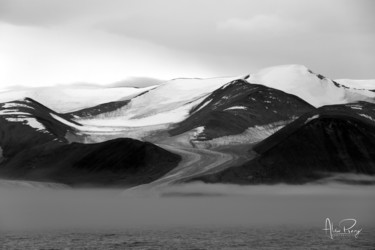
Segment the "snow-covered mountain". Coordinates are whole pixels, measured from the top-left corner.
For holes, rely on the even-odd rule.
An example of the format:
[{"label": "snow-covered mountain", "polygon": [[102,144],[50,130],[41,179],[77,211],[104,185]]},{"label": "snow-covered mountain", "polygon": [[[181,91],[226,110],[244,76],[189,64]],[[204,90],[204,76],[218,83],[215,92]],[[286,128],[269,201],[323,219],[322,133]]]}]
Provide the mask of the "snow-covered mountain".
[{"label": "snow-covered mountain", "polygon": [[[226,141],[238,141],[240,136],[253,143],[263,139],[295,119],[308,110],[303,108],[302,103],[308,103],[317,107],[324,105],[340,104],[358,101],[374,101],[375,93],[367,90],[354,90],[346,87],[321,75],[314,73],[303,65],[284,65],[265,69],[257,73],[239,77],[230,77],[203,79],[195,78],[175,79],[164,83],[152,89],[129,100],[106,103],[93,107],[71,113],[76,121],[89,127],[100,127],[104,128],[119,127],[137,128],[147,130],[140,133],[131,132],[128,136],[137,139],[143,139],[156,129],[160,131],[160,126],[164,126],[164,131],[171,127],[170,134],[174,136],[187,132],[185,141],[194,140],[205,141],[215,139],[214,144],[220,144]],[[302,106],[291,108],[292,104],[286,102],[288,93],[300,98]],[[223,93],[225,87],[236,81],[241,81],[244,89],[241,93],[241,87],[236,89],[231,87]],[[250,93],[255,86],[264,90],[262,94]],[[103,135],[95,138],[91,137],[91,141],[103,140]],[[279,95],[278,90],[282,90],[283,94]],[[254,97],[245,97],[246,93]],[[240,93],[241,98],[237,98]]]},{"label": "snow-covered mountain", "polygon": [[350,79],[336,79],[335,81],[339,83],[340,84],[353,89],[362,89],[371,90],[375,90],[375,79],[360,80]]},{"label": "snow-covered mountain", "polygon": [[341,85],[334,81],[314,72],[302,65],[283,65],[264,69],[254,74],[251,74],[248,80],[251,83],[255,83],[278,89],[297,96],[301,98],[316,107],[326,105],[341,104],[359,101],[364,101],[375,102],[375,93],[367,90],[359,90],[349,89]]},{"label": "snow-covered mountain", "polygon": [[109,102],[121,100],[127,100],[131,98],[155,87],[155,86],[143,88],[125,87],[115,87],[111,88],[103,87],[84,87],[62,86],[57,86],[55,87],[26,88],[4,91],[0,91],[0,103],[29,98],[33,99],[60,113],[72,112],[78,110]]},{"label": "snow-covered mountain", "polygon": [[143,142],[127,138],[121,138],[93,144],[72,143],[71,138],[79,138],[82,134],[88,131],[95,133],[98,128],[84,126],[70,119],[70,115],[60,114],[29,98],[22,100],[3,103],[0,104],[0,177],[13,180],[28,180],[54,182],[78,186],[82,185],[129,186],[143,184],[158,179],[167,172],[176,167],[181,157],[148,142]]},{"label": "snow-covered mountain", "polygon": [[359,101],[375,102],[375,92],[364,90],[350,89],[319,74],[316,74],[304,66],[300,65],[284,65],[264,69],[254,74],[238,77],[230,77],[203,79],[194,78],[176,79],[166,82],[150,90],[131,99],[127,102],[118,103],[114,102],[110,104],[97,107],[95,110],[89,109],[78,115],[78,121],[88,125],[137,127],[181,122],[189,116],[189,112],[205,98],[215,90],[234,80],[245,79],[250,83],[259,84],[286,92],[299,97],[314,106],[319,107],[325,105],[341,104]]},{"label": "snow-covered mountain", "polygon": [[0,104],[0,144],[4,156],[7,157],[14,155],[24,149],[41,144],[48,143],[57,144],[67,142],[66,136],[68,132],[74,133],[75,129],[67,124],[72,124],[73,126],[80,127],[81,125],[62,114],[59,114],[30,98],[22,100],[9,102]]},{"label": "snow-covered mountain", "polygon": [[[273,124],[287,124],[305,113],[314,110],[314,107],[297,97],[278,90],[261,85],[255,84],[250,84],[244,80],[235,80],[214,91],[190,111],[189,117],[175,126],[168,132],[174,136],[190,131],[194,131],[190,139],[191,143],[199,141],[206,141],[218,138],[223,137],[227,140],[229,135],[239,135],[247,130],[251,129],[251,133],[247,132],[247,136],[241,135],[247,138],[248,143],[256,141],[254,139],[260,140],[265,138],[260,134],[269,135],[264,127]],[[253,141],[248,137],[254,137]]]},{"label": "snow-covered mountain", "polygon": [[208,95],[213,91],[227,83],[237,79],[245,79],[246,77],[230,77],[203,79],[192,78],[176,79],[166,82],[141,95],[131,99],[127,105],[114,111],[102,113],[87,120],[80,120],[83,124],[110,126],[146,126],[158,124],[173,123],[181,121],[188,116],[189,112],[194,106],[198,104]]},{"label": "snow-covered mountain", "polygon": [[[0,92],[0,176],[16,179],[52,181],[72,185],[91,184],[95,185],[130,186],[152,182],[162,178],[161,183],[183,182],[194,176],[219,173],[200,180],[211,182],[256,183],[284,182],[300,183],[320,177],[315,171],[331,173],[335,171],[375,174],[375,103],[375,90],[363,88],[372,82],[361,83],[361,89],[348,86],[348,80],[333,81],[300,65],[286,65],[264,69],[254,74],[235,77],[174,79],[152,87],[144,88],[56,87],[17,90]],[[356,81],[350,79],[352,86]]]}]

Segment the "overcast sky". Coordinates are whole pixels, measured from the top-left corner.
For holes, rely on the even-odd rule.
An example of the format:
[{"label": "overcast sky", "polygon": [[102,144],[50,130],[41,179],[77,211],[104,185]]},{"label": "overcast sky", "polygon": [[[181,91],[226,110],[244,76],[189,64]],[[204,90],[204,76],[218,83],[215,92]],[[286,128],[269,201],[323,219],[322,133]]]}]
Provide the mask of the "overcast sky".
[{"label": "overcast sky", "polygon": [[255,72],[260,68],[282,64],[304,64],[315,72],[334,78],[375,78],[375,1],[366,0],[192,0],[0,0],[0,85],[24,85],[33,86],[85,82],[103,84],[120,82],[129,77],[143,77],[165,79],[180,77],[204,77],[245,74]]}]

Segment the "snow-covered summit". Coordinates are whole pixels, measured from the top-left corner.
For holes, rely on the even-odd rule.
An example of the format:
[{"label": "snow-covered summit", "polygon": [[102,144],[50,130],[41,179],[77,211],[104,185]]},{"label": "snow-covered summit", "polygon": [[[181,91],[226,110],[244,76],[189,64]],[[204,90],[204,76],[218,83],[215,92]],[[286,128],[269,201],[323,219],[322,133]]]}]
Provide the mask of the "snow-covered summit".
[{"label": "snow-covered summit", "polygon": [[370,101],[375,97],[375,93],[364,90],[350,90],[319,74],[316,74],[306,67],[302,65],[282,65],[266,68],[250,76],[247,82],[255,83],[278,89],[297,96],[317,107],[334,104],[342,104],[361,100],[364,101]]}]

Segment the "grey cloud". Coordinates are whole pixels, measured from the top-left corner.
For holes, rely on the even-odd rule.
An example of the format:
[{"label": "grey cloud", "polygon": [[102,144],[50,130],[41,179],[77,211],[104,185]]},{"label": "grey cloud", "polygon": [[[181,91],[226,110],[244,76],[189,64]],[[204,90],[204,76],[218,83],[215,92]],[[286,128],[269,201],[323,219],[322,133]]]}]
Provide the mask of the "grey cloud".
[{"label": "grey cloud", "polygon": [[217,70],[230,73],[243,72],[251,69],[245,65],[257,64],[257,68],[282,63],[300,63],[321,71],[331,77],[374,77],[370,68],[375,62],[374,56],[375,52],[368,44],[375,43],[374,32],[375,17],[366,10],[373,4],[368,1],[292,1],[276,1],[232,1],[229,6],[227,1],[224,5],[216,4],[199,6],[193,0],[193,4],[182,4],[183,8],[175,9],[173,4],[167,4],[170,8],[159,9],[155,6],[156,11],[151,13],[146,11],[122,19],[112,20],[100,23],[96,27],[113,33],[145,40],[167,47],[194,53],[200,58],[212,63]]},{"label": "grey cloud", "polygon": [[77,5],[74,5],[72,1],[70,5],[62,1],[56,1],[34,0],[30,1],[18,0],[0,0],[0,20],[4,22],[13,24],[18,25],[34,25],[47,26],[53,24],[57,24],[63,22],[72,17],[79,15],[79,9],[77,9]]},{"label": "grey cloud", "polygon": [[242,73],[263,67],[277,64],[296,63],[304,64],[332,78],[367,78],[374,77],[371,65],[375,64],[375,49],[371,44],[375,44],[375,17],[372,12],[375,6],[374,1],[368,0],[319,0],[315,1],[301,0],[257,0],[253,1],[241,0],[223,1],[207,0],[203,1],[193,0],[168,0],[150,1],[144,0],[112,1],[94,0],[90,1],[6,0],[0,0],[0,20],[14,24],[41,25],[61,25],[65,23],[72,23],[76,25],[86,24],[88,28],[101,30],[113,34],[150,42],[172,50],[181,51],[194,55],[199,62],[209,65],[220,74]]},{"label": "grey cloud", "polygon": [[127,12],[133,12],[136,0],[128,0],[124,1],[120,0],[113,0],[109,1],[103,0],[66,0],[62,1],[56,0],[0,0],[0,21],[16,25],[38,26],[62,25],[71,23],[75,25],[79,25],[93,22],[100,20],[107,20],[114,16],[122,15]]}]

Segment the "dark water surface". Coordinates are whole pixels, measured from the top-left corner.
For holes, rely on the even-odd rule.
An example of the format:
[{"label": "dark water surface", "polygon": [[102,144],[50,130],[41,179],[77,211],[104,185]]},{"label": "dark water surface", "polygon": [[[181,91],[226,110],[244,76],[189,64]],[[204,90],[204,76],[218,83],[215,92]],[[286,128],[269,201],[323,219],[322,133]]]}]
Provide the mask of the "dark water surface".
[{"label": "dark water surface", "polygon": [[[77,190],[60,188],[40,187],[27,183],[26,187],[13,187],[8,185],[0,189],[0,249],[116,249],[375,249],[375,186],[357,186],[330,184],[322,185],[306,185],[292,186],[284,185],[262,186],[240,186],[195,184],[169,187],[158,192],[132,193],[116,190],[85,189]],[[344,219],[355,219],[357,223],[353,228],[361,231],[357,238],[352,235],[329,237],[324,230],[326,218],[330,219],[335,228],[341,228],[338,223]]]},{"label": "dark water surface", "polygon": [[356,238],[350,236],[331,239],[319,228],[292,228],[288,227],[266,228],[257,228],[240,227],[234,228],[230,227],[228,228],[188,228],[152,229],[130,229],[119,231],[97,231],[85,232],[79,231],[75,232],[71,231],[33,232],[1,232],[0,249],[116,249],[375,249],[375,230],[365,230]]}]

